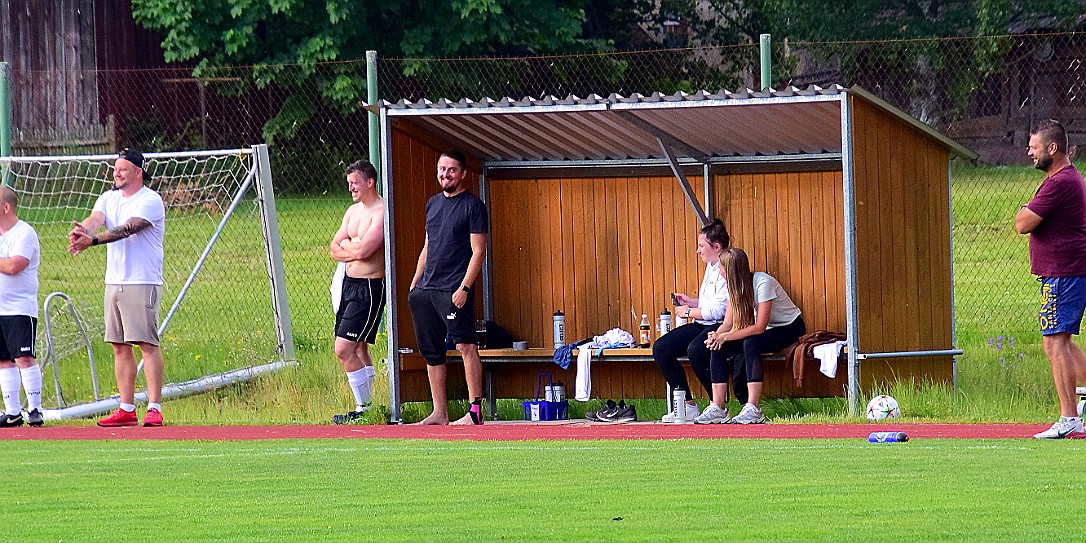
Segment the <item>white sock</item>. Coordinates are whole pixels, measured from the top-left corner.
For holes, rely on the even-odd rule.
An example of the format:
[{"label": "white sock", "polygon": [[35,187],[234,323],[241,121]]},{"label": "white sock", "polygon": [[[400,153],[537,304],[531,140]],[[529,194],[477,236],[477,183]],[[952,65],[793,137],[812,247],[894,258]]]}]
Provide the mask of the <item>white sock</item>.
[{"label": "white sock", "polygon": [[149,408],[147,409],[155,409],[161,412],[161,407],[159,403],[149,402],[147,407]]},{"label": "white sock", "polygon": [[134,404],[120,403],[120,407],[123,411],[128,412],[134,412],[136,407]]},{"label": "white sock", "polygon": [[6,414],[14,416],[21,414],[20,394],[21,382],[18,368],[14,367],[0,369],[0,390],[2,390],[4,403]]},{"label": "white sock", "polygon": [[[347,380],[356,400],[356,411],[361,410],[364,405],[369,402],[372,394],[372,390],[373,376],[368,374],[373,371],[372,366],[367,366],[352,372],[346,372]],[[365,371],[369,368],[370,372]]]},{"label": "white sock", "polygon": [[20,371],[22,379],[22,383],[28,402],[28,411],[41,410],[42,374],[40,367],[35,364],[28,368],[21,368]]},{"label": "white sock", "polygon": [[368,377],[372,378],[376,376],[376,372],[375,368],[371,365],[369,366],[365,366],[361,369],[364,371],[364,375],[368,376]]}]

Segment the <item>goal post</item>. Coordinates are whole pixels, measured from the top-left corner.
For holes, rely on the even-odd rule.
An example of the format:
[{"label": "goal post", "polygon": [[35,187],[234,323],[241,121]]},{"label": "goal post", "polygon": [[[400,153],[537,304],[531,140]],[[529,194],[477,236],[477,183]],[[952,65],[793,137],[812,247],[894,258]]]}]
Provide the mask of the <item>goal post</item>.
[{"label": "goal post", "polygon": [[[268,149],[264,144],[245,149],[147,153],[144,167],[153,179],[147,184],[161,195],[167,211],[165,240],[164,279],[160,335],[166,362],[166,398],[212,389],[203,385],[236,382],[235,377],[257,373],[241,371],[259,365],[281,367],[294,363],[293,342]],[[19,217],[37,229],[41,247],[39,304],[53,292],[62,292],[83,307],[81,313],[93,331],[103,319],[105,250],[89,250],[76,257],[67,254],[67,235],[73,221],[85,219],[100,194],[112,188],[112,165],[117,155],[82,155],[76,156],[0,157],[0,168],[9,171],[9,184],[19,196]],[[96,380],[113,383],[110,365],[89,377],[86,358],[80,349],[62,345],[59,349],[68,355],[50,361],[58,366],[65,397],[52,399],[52,407],[69,403],[104,403],[101,410],[81,408],[80,417],[108,411],[113,402],[98,399]],[[51,327],[57,330],[53,343],[81,336],[64,332],[64,315],[59,315]],[[111,359],[110,348],[99,335],[90,338],[100,359]],[[47,339],[41,329],[38,339],[39,363],[45,362]],[[178,386],[202,383],[176,392],[170,384]]]}]

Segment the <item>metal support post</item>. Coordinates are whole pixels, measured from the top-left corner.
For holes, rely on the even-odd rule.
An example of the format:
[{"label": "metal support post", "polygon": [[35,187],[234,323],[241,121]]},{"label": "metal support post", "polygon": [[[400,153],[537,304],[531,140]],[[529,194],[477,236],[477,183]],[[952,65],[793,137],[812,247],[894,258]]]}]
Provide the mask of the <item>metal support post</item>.
[{"label": "metal support post", "polygon": [[271,286],[272,305],[276,316],[277,334],[280,345],[280,356],[282,361],[291,361],[295,359],[291,319],[286,289],[285,270],[282,258],[282,252],[268,148],[266,144],[252,146],[257,162],[257,180],[258,202],[260,206],[262,226],[266,242],[267,262]]},{"label": "metal support post", "polygon": [[771,76],[771,34],[760,34],[760,43],[761,83],[760,90],[764,90],[772,87]]}]

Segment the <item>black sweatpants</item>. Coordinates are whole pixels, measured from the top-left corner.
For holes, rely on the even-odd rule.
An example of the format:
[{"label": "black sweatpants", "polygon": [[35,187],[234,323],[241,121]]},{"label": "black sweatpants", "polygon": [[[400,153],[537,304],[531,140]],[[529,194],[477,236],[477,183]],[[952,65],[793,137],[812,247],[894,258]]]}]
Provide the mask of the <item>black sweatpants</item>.
[{"label": "black sweatpants", "polygon": [[[719,350],[711,351],[710,370],[712,382],[717,383],[727,382],[728,374],[733,372],[734,365],[744,367],[748,382],[763,382],[764,372],[762,357],[763,353],[778,351],[790,345],[806,333],[806,326],[801,316],[789,324],[781,327],[768,329],[762,334],[751,336],[741,340],[725,342]],[[736,389],[736,399],[740,399]]]},{"label": "black sweatpants", "polygon": [[[653,356],[657,367],[667,383],[674,389],[678,388],[687,391],[687,399],[693,400],[692,392],[688,383],[687,375],[678,359],[684,352],[689,360],[691,367],[708,396],[712,400],[712,382],[710,370],[710,351],[705,345],[706,336],[718,327],[720,323],[704,324],[692,322],[676,328],[658,339],[653,346]],[[745,402],[747,395],[745,378],[742,371],[737,377],[734,390],[737,398]]]}]

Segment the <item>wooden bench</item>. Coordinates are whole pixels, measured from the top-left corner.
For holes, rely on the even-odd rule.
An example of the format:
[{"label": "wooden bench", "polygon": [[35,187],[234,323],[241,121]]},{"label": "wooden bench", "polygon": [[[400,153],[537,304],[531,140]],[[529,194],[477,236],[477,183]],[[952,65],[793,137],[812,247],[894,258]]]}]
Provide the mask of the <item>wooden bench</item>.
[{"label": "wooden bench", "polygon": [[[480,356],[484,372],[484,392],[491,415],[496,414],[496,398],[535,398],[539,373],[544,372],[550,373],[555,383],[561,382],[565,385],[567,398],[574,397],[577,353],[575,349],[569,368],[564,370],[553,361],[554,349],[480,349]],[[601,354],[593,354],[592,371],[592,394],[593,398],[634,399],[667,397],[667,384],[658,371],[649,348],[604,349]],[[820,373],[817,363],[807,362],[803,387],[795,387],[791,366],[780,352],[765,355],[765,383],[762,394],[767,397],[834,397],[843,395],[846,378],[845,362],[839,362],[837,378],[829,379]],[[466,396],[466,390],[456,394],[455,390],[463,385],[459,351],[451,350],[447,354],[450,363],[448,383],[450,398]],[[405,379],[401,379],[401,401],[425,401],[429,399],[428,388],[425,395],[406,393],[405,388],[410,387]],[[679,359],[684,365],[689,381],[697,396],[701,394],[697,379],[684,357]]]}]

